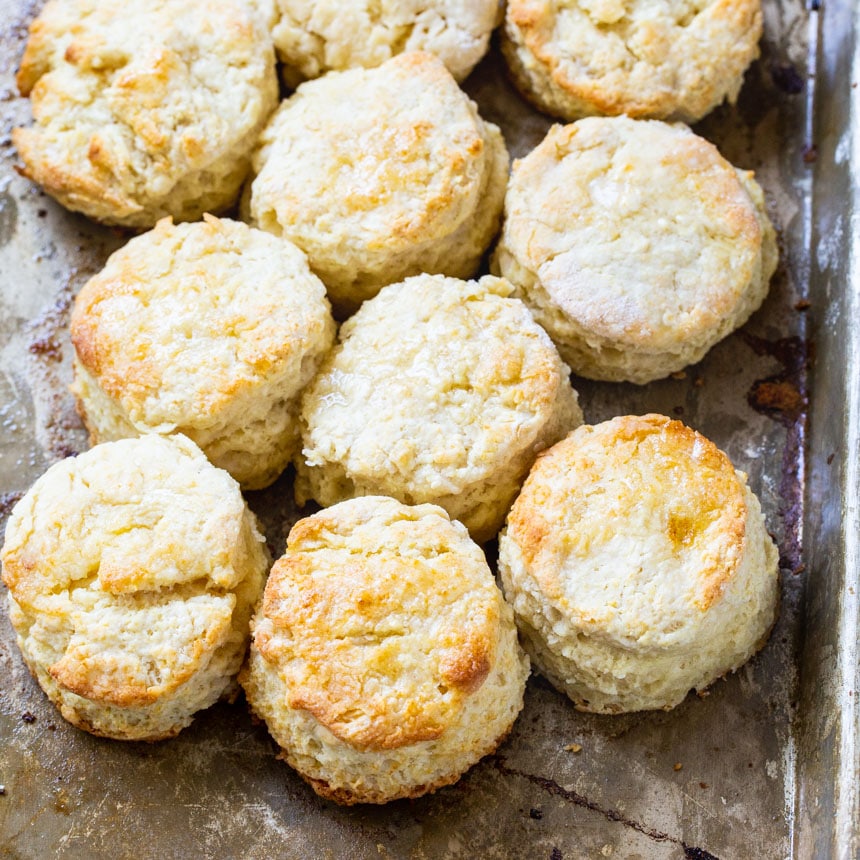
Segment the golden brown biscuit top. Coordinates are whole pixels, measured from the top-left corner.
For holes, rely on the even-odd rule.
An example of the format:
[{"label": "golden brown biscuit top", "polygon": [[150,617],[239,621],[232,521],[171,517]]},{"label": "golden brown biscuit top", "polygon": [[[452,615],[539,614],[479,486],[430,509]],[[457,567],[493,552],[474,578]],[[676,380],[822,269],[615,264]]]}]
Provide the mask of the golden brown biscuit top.
[{"label": "golden brown biscuit top", "polygon": [[315,0],[314,4],[302,0],[276,0],[278,19],[273,28],[274,41],[287,68],[285,75],[291,84],[294,77],[313,78],[331,69],[342,69],[359,66],[374,68],[397,53],[423,50],[439,56],[457,80],[463,80],[485,53],[500,10],[498,0],[399,0],[381,3],[376,0]]},{"label": "golden brown biscuit top", "polygon": [[333,232],[349,251],[406,248],[450,234],[476,210],[486,157],[478,112],[437,57],[421,51],[399,55],[376,69],[335,72],[304,84],[278,109],[262,135],[254,163],[258,175],[253,182],[250,209],[253,220],[266,230],[292,238],[312,256],[315,245],[333,243]]},{"label": "golden brown biscuit top", "polygon": [[733,312],[760,264],[763,235],[754,204],[735,169],[712,144],[692,133],[685,125],[617,118],[587,118],[566,126],[554,126],[538,147],[515,164],[505,204],[505,243],[520,263],[536,274],[552,303],[588,331],[624,345],[658,350],[670,349],[716,327]]},{"label": "golden brown biscuit top", "polygon": [[270,38],[248,5],[237,0],[215,0],[204,7],[187,0],[148,0],[129,4],[118,0],[48,2],[33,24],[17,78],[21,93],[31,97],[35,127],[16,130],[15,142],[32,175],[52,193],[64,192],[72,199],[108,203],[116,220],[136,216],[154,199],[163,199],[185,175],[205,168],[238,146],[260,123],[276,101],[274,54]]},{"label": "golden brown biscuit top", "polygon": [[702,116],[731,91],[748,64],[758,55],[757,44],[762,32],[761,0],[509,0],[505,9],[509,28],[515,29],[523,45],[545,67],[554,84],[590,106],[584,113],[685,119],[692,122]]},{"label": "golden brown biscuit top", "polygon": [[[176,427],[204,427],[242,392],[248,392],[275,374],[290,374],[299,383],[304,355],[333,337],[333,326],[323,284],[310,271],[303,253],[289,243],[236,221],[220,220],[208,215],[203,222],[175,225],[169,218],[161,220],[152,231],[134,239],[110,257],[103,271],[91,279],[77,296],[71,319],[71,336],[78,358],[107,394],[120,402],[135,425],[167,433]],[[284,396],[294,395],[285,383]]]},{"label": "golden brown biscuit top", "polygon": [[548,600],[586,632],[640,647],[681,640],[695,627],[695,620],[721,599],[724,587],[736,573],[744,551],[747,510],[743,485],[725,454],[703,436],[674,419],[653,415],[620,417],[595,426],[583,426],[540,456],[508,518],[508,537],[518,546],[525,568]]},{"label": "golden brown biscuit top", "polygon": [[36,623],[68,636],[62,657],[47,669],[67,689],[89,698],[121,706],[149,704],[189,679],[199,667],[202,659],[230,635],[236,589],[248,574],[249,541],[258,539],[237,485],[226,472],[213,468],[195,445],[183,437],[149,436],[97,446],[84,454],[57,463],[42,476],[11,513],[2,552],[3,579],[17,605]]},{"label": "golden brown biscuit top", "polygon": [[365,497],[339,504],[297,523],[290,534],[286,554],[274,565],[255,627],[255,643],[264,659],[281,671],[289,690],[288,706],[309,711],[338,738],[360,749],[391,749],[439,737],[455,719],[466,697],[481,686],[494,662],[499,634],[500,595],[482,554],[458,523],[452,523],[442,509],[428,505],[409,507],[384,497]]},{"label": "golden brown biscuit top", "polygon": [[347,473],[357,479],[372,478],[382,490],[393,495],[408,492],[418,501],[460,491],[471,483],[488,478],[516,452],[529,448],[539,432],[568,373],[550,340],[520,301],[509,297],[513,287],[505,280],[489,276],[468,282],[437,275],[421,275],[385,288],[342,326],[340,340],[303,396],[303,418],[307,425],[303,453],[308,463],[328,459],[341,461]]}]

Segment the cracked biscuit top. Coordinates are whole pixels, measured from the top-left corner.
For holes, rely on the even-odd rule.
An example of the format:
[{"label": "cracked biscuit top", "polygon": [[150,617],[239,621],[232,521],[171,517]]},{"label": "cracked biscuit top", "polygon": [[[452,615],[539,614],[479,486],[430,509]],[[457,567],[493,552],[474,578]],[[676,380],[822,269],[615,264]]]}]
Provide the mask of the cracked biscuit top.
[{"label": "cracked biscuit top", "polygon": [[727,98],[733,104],[741,87],[745,70],[759,54],[758,43],[762,30],[762,15],[759,0],[508,0],[502,48],[517,86],[541,109],[567,120],[589,115],[627,115],[639,118],[676,119],[694,123]]},{"label": "cracked biscuit top", "polygon": [[777,261],[776,235],[766,211],[763,193],[751,172],[734,168],[713,145],[682,124],[620,117],[589,117],[565,126],[552,126],[544,140],[514,166],[505,201],[505,221],[494,259],[495,270],[515,286],[575,373],[592,378],[645,383],[699,361],[710,347],[744,323],[762,303]]},{"label": "cracked biscuit top", "polygon": [[452,527],[442,511],[431,506],[405,507],[392,499],[370,498],[350,502],[300,521],[291,531],[286,554],[273,568],[255,631],[255,644],[266,661],[280,665],[288,683],[290,707],[307,710],[339,738],[361,748],[389,749],[439,737],[460,711],[464,698],[482,686],[495,659],[500,607],[497,590],[480,551],[463,530]]},{"label": "cracked biscuit top", "polygon": [[152,231],[133,239],[110,257],[104,269],[88,281],[76,298],[71,321],[71,337],[76,350],[74,391],[94,441],[106,441],[147,432],[184,433],[199,445],[214,464],[228,471],[247,488],[259,488],[276,479],[297,448],[297,399],[333,341],[335,328],[323,284],[310,272],[304,254],[292,244],[238,222],[206,215],[203,221],[176,225],[164,218]]},{"label": "cracked biscuit top", "polygon": [[497,22],[498,0],[382,0],[326,0],[310,3],[305,0],[277,0],[273,35],[279,58],[285,63],[285,77],[293,85],[302,80],[317,77],[328,71],[360,66],[368,68],[377,66],[399,53],[421,50],[437,55],[457,80],[463,80],[487,51],[490,35]]},{"label": "cracked biscuit top", "polygon": [[252,514],[247,509],[237,486],[227,473],[211,466],[197,447],[186,438],[150,436],[99,445],[84,454],[57,463],[43,475],[16,506],[8,522],[2,554],[3,580],[9,590],[10,614],[24,658],[47,694],[71,722],[96,734],[123,739],[154,739],[172,736],[189,723],[194,712],[215,702],[229,687],[245,652],[250,614],[262,588],[268,558]]},{"label": "cracked biscuit top", "polygon": [[451,783],[480,758],[495,750],[511,727],[521,707],[528,665],[518,643],[511,609],[505,603],[481,550],[470,540],[464,527],[435,505],[405,506],[388,497],[369,496],[337,504],[297,523],[290,532],[284,556],[273,567],[261,605],[253,621],[251,654],[239,678],[252,710],[265,721],[288,763],[321,795],[341,803],[382,802],[404,797],[416,797]]},{"label": "cracked biscuit top", "polygon": [[312,269],[324,281],[333,304],[350,311],[385,285],[422,272],[437,272],[463,278],[473,274],[498,228],[508,171],[508,155],[499,129],[483,119],[438,58],[420,51],[397,56],[377,68],[334,72],[304,84],[278,108],[263,133],[254,156],[255,177],[250,187],[249,214],[253,224],[295,242],[307,255]]},{"label": "cracked biscuit top", "polygon": [[581,422],[582,416],[567,370],[545,332],[536,324],[523,303],[510,297],[511,284],[490,276],[470,282],[425,274],[385,288],[341,327],[340,342],[329,354],[302,397],[302,457],[298,461],[297,494],[301,500],[309,496],[325,506],[356,495],[390,495],[408,504],[435,503],[465,524],[478,542],[494,537],[535,456]]},{"label": "cracked biscuit top", "polygon": [[66,207],[108,223],[146,228],[165,215],[188,221],[232,203],[248,170],[250,151],[278,96],[273,47],[262,21],[240,0],[215,0],[202,6],[187,0],[145,0],[129,4],[114,0],[51,0],[33,23],[17,79],[20,91],[31,98],[34,126],[15,129],[14,140],[28,175]]},{"label": "cracked biscuit top", "polygon": [[500,539],[499,569],[507,600],[512,604],[527,649],[542,672],[582,710],[607,713],[676,706],[692,688],[699,690],[746,661],[764,642],[773,623],[778,600],[778,552],[766,529],[759,502],[749,488],[745,477],[711,441],[680,422],[661,415],[620,416],[597,425],[581,427],[539,457],[511,511]]}]

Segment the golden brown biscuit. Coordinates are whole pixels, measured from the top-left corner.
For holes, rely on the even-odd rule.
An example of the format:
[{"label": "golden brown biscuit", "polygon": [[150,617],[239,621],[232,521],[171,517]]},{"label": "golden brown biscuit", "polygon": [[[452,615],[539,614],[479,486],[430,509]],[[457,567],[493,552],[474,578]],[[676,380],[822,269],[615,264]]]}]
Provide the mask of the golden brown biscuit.
[{"label": "golden brown biscuit", "polygon": [[211,466],[199,450],[186,438],[152,436],[104,444],[53,465],[15,507],[8,522],[2,554],[3,580],[9,589],[9,611],[21,652],[39,684],[69,722],[96,735],[125,740],[156,740],[173,736],[190,723],[195,713],[235,691],[235,678],[247,648],[249,620],[264,583],[269,559],[254,519],[230,475]]},{"label": "golden brown biscuit", "polygon": [[278,109],[263,134],[253,162],[257,175],[250,188],[249,215],[255,225],[290,240],[306,252],[311,266],[327,286],[333,305],[348,313],[385,285],[424,271],[460,277],[471,277],[498,228],[508,169],[507,153],[498,127],[485,122],[437,57],[424,53],[403,53],[377,68],[335,72],[304,84]]},{"label": "golden brown biscuit", "polygon": [[643,383],[660,378],[700,360],[712,346],[742,324],[762,303],[778,259],[775,233],[765,211],[763,195],[751,172],[737,170],[714,147],[682,125],[617,117],[585,119],[564,127],[556,125],[530,154],[515,163],[505,202],[505,218],[492,269],[511,281],[575,373],[594,379]]},{"label": "golden brown biscuit", "polygon": [[147,433],[183,433],[198,444],[214,464],[229,471],[246,489],[262,488],[276,479],[298,449],[298,396],[333,343],[335,328],[322,283],[310,272],[304,255],[290,243],[237,222],[206,216],[204,222],[176,225],[166,218],[151,232],[135,238],[110,257],[103,271],[89,280],[75,300],[70,330],[76,354],[73,390],[94,443]]},{"label": "golden brown biscuit", "polygon": [[215,0],[206,4],[204,15],[199,4],[185,0],[140,0],[131,4],[115,0],[50,0],[32,25],[17,80],[20,91],[31,98],[35,125],[14,130],[14,140],[28,176],[66,207],[106,223],[148,228],[165,215],[189,221],[232,204],[249,169],[251,148],[278,99],[272,39],[250,5],[238,0]]},{"label": "golden brown biscuit", "polygon": [[368,497],[344,502],[298,522],[290,533],[285,555],[273,566],[262,604],[254,620],[251,658],[239,677],[252,710],[263,718],[289,764],[321,795],[341,803],[381,803],[401,797],[416,797],[453,782],[483,756],[495,750],[510,729],[522,705],[528,663],[518,645],[513,620],[481,552],[462,527],[435,505],[408,507],[388,498]]},{"label": "golden brown biscuit", "polygon": [[439,57],[458,81],[463,80],[486,52],[500,11],[497,0],[400,0],[318,0],[312,4],[299,0],[277,0],[273,36],[279,57],[285,65],[284,74],[291,86],[329,71],[361,66],[367,68],[376,67],[400,52],[426,51]]},{"label": "golden brown biscuit", "polygon": [[470,283],[440,276],[422,275],[385,288],[342,326],[339,345],[331,352],[301,400],[302,452],[297,461],[296,495],[301,504],[310,496],[324,506],[360,495],[389,495],[409,504],[432,502],[465,524],[476,541],[493,539],[536,454],[581,423],[582,416],[564,364],[549,339],[520,301],[510,298],[511,284],[491,276]]},{"label": "golden brown biscuit", "polygon": [[725,100],[735,103],[746,69],[759,53],[758,44],[762,31],[761,0],[545,0],[507,0],[502,49],[516,85],[529,100],[543,110],[568,121],[590,115],[628,115],[632,117],[696,121]]},{"label": "golden brown biscuit", "polygon": [[507,601],[512,604],[526,648],[537,668],[581,710],[604,713],[675,707],[691,689],[702,690],[719,677],[742,666],[763,644],[773,624],[778,602],[778,552],[766,529],[759,502],[747,486],[746,478],[713,443],[681,423],[659,415],[619,417],[595,426],[583,426],[539,457],[514,506],[500,540],[499,569]]}]

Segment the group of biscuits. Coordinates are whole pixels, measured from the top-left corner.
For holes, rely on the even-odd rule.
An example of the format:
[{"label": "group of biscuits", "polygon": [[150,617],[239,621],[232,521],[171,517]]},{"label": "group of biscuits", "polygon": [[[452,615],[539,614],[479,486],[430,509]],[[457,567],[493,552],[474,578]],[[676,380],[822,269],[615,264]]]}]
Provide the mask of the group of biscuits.
[{"label": "group of biscuits", "polygon": [[[290,764],[322,795],[346,804],[415,797],[452,782],[507,736],[521,708],[530,661],[581,709],[602,713],[669,707],[746,661],[765,640],[777,610],[777,553],[745,476],[707,438],[663,415],[627,416],[585,426],[569,371],[594,379],[648,382],[695,362],[760,306],[776,263],[776,242],[759,186],[684,125],[737,94],[761,33],[759,0],[508,0],[501,40],[514,82],[537,107],[565,120],[510,171],[505,141],[458,86],[486,51],[500,12],[496,0],[325,0],[218,0],[204,5],[186,0],[49,0],[32,27],[17,81],[33,105],[34,126],[14,131],[25,173],[66,206],[105,223],[150,230],[128,241],[78,293],[72,315],[74,391],[94,447],[49,468],[12,511],[1,555],[11,617],[26,663],[67,720],[100,736],[134,740],[172,737],[239,682]],[[240,490],[268,487],[292,462],[297,502],[323,506],[295,524],[274,567]],[[499,537],[499,588],[479,545]],[[276,52],[292,94],[277,105]],[[499,231],[489,275],[471,281]],[[240,197],[241,221],[214,217]]]}]

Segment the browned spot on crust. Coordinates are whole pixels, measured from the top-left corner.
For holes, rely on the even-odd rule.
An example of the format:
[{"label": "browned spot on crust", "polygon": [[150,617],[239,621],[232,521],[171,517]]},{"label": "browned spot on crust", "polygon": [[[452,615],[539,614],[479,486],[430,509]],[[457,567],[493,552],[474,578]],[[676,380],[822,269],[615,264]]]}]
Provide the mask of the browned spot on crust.
[{"label": "browned spot on crust", "polygon": [[692,518],[682,514],[669,513],[667,532],[671,541],[676,548],[690,545],[695,535]]},{"label": "browned spot on crust", "polygon": [[491,666],[488,644],[484,639],[476,636],[469,636],[460,647],[450,649],[447,655],[440,661],[440,670],[445,681],[466,693],[471,693],[479,689],[489,674]]},{"label": "browned spot on crust", "polygon": [[[667,495],[662,526],[676,554],[695,553],[707,533],[714,534],[716,552],[703,558],[698,568],[695,605],[702,613],[719,600],[728,581],[735,575],[744,551],[747,508],[742,487],[727,456],[708,440],[679,421],[660,415],[626,416],[596,427],[582,427],[540,456],[508,518],[509,533],[521,551],[525,563],[550,601],[560,599],[564,591],[558,566],[567,553],[588,555],[593,541],[602,542],[606,536],[590,507],[589,493],[600,487],[600,506],[613,519],[609,534],[624,527],[625,506],[635,503],[636,492],[652,492],[661,487]],[[626,456],[641,463],[649,487],[620,487],[605,478],[605,458]],[[585,516],[590,537],[581,542],[577,523]],[[597,432],[607,454],[603,455],[589,444]],[[581,617],[582,624],[598,624],[601,619]],[[608,500],[618,491],[617,512]]]}]

